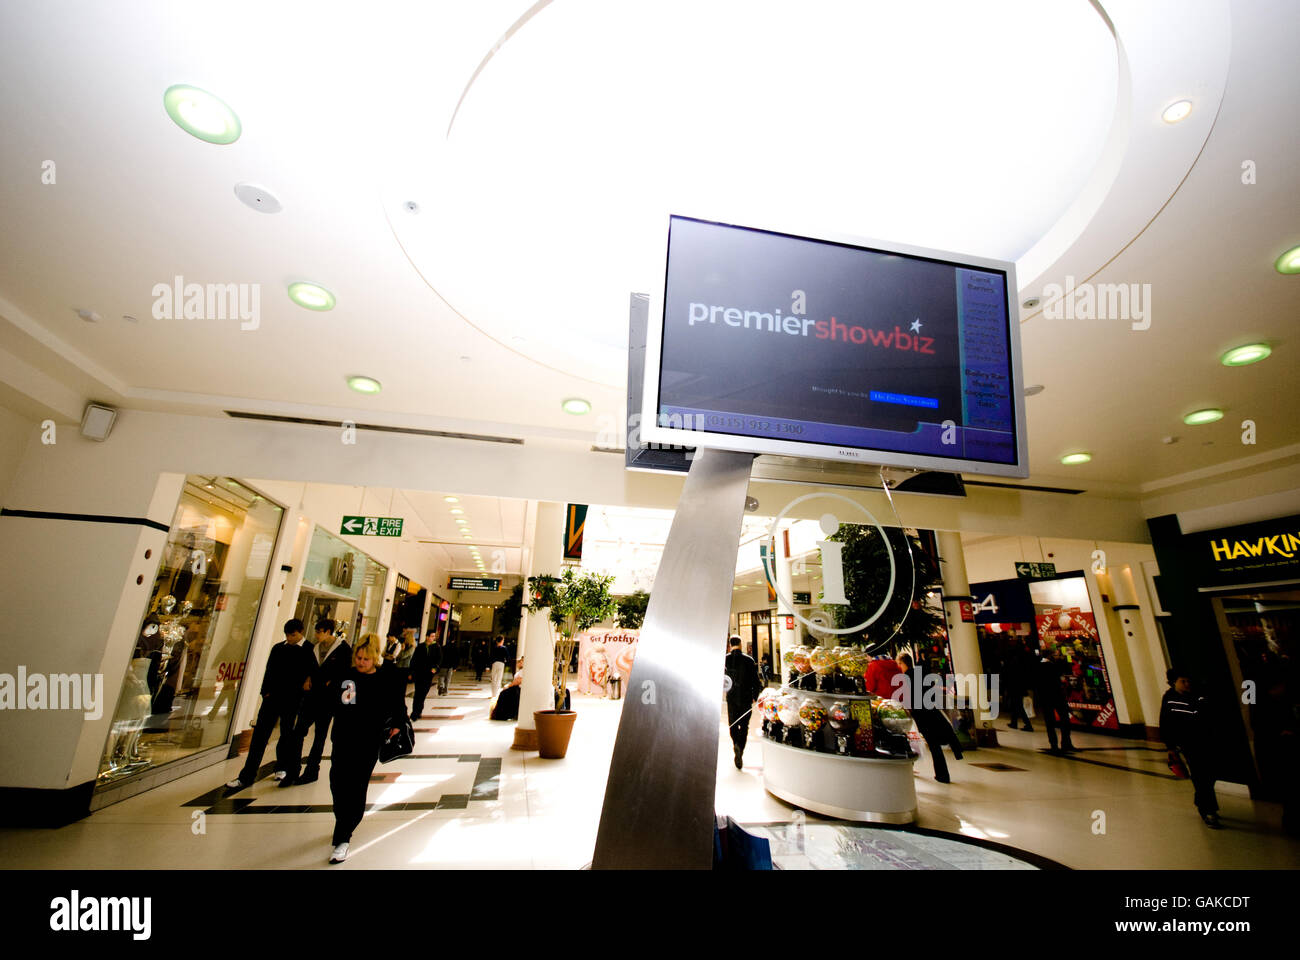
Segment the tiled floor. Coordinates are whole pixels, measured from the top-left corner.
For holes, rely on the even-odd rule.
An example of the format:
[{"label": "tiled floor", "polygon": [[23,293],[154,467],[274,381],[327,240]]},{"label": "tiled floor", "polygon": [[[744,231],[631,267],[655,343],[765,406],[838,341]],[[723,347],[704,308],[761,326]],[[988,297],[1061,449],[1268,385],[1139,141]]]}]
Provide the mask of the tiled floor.
[{"label": "tiled floor", "polygon": [[[327,867],[332,822],[327,763],[318,782],[280,790],[269,777],[274,746],[267,753],[266,778],[228,799],[220,786],[238,772],[242,759],[227,761],[109,807],[59,830],[0,830],[0,868],[291,868],[348,870],[374,868],[579,868],[590,861],[622,702],[575,698],[579,716],[566,760],[554,761],[511,749],[515,724],[489,721],[487,685],[458,680],[447,698],[430,697],[416,736],[416,755],[377,768],[369,793],[370,809],[353,839],[352,857],[342,866]],[[918,825],[953,835],[987,839],[1077,868],[1294,868],[1300,865],[1300,842],[1282,835],[1278,805],[1251,802],[1240,789],[1219,785],[1224,831],[1205,828],[1191,803],[1191,784],[1170,779],[1162,754],[1138,742],[1077,733],[1078,755],[1066,759],[1045,754],[1045,735],[1002,730],[1000,748],[971,751],[964,762],[949,759],[952,784],[935,783],[928,757],[917,762]],[[751,732],[744,769],[735,769],[724,724],[720,719],[716,809],[743,824],[779,824],[792,820],[794,809],[763,791],[757,730]],[[911,834],[889,848],[925,860]],[[826,820],[808,813],[810,829]],[[785,866],[802,866],[796,851]],[[951,855],[930,852],[937,859],[955,863]]]}]

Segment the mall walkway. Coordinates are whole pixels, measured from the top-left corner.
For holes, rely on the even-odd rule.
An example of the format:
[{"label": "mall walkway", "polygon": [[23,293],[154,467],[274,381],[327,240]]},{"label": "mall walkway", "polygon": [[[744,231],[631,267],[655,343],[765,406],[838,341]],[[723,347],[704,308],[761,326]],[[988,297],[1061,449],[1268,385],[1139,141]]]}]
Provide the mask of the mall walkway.
[{"label": "mall walkway", "polygon": [[[349,861],[336,867],[326,864],[332,823],[327,766],[318,782],[279,790],[271,778],[271,763],[254,786],[226,799],[222,783],[234,776],[243,760],[231,760],[112,806],[59,830],[0,830],[0,868],[289,868],[347,870],[377,868],[580,868],[591,860],[621,703],[577,698],[578,719],[567,759],[553,762],[509,749],[515,725],[487,720],[488,687],[461,673],[447,698],[432,697],[417,728],[415,755],[378,768],[368,796],[372,806],[354,837]],[[1046,737],[1000,728],[1001,748],[971,751],[963,762],[950,762],[953,782],[946,786],[934,782],[928,758],[918,764],[919,826],[1004,843],[1075,868],[1294,868],[1300,865],[1300,842],[1281,834],[1279,806],[1253,801],[1220,784],[1219,798],[1226,830],[1212,831],[1202,824],[1192,804],[1191,783],[1171,780],[1161,752],[1148,744],[1076,733],[1077,756],[1063,759],[1040,752]],[[760,739],[752,732],[742,771],[735,769],[724,725],[720,720],[717,811],[751,825],[789,822],[794,809],[762,791]],[[1105,833],[1093,832],[1098,810],[1105,815]]]}]

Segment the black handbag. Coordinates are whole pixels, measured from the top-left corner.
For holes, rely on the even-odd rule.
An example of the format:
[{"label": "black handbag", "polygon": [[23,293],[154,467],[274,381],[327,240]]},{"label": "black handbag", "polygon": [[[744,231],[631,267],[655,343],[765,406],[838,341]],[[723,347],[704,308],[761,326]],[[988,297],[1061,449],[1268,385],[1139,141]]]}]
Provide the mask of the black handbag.
[{"label": "black handbag", "polygon": [[396,726],[398,730],[397,734],[388,734],[380,748],[379,757],[380,763],[387,763],[399,758],[413,753],[414,745],[414,733],[413,726],[409,718],[404,717],[399,721],[390,721],[385,727],[385,731],[390,731]]}]

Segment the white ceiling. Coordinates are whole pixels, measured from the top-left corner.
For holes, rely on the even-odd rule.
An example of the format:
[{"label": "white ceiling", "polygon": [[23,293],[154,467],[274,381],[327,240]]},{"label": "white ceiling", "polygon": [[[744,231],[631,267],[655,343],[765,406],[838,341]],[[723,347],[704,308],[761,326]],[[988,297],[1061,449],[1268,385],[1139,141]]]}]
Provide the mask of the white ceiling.
[{"label": "white ceiling", "polygon": [[[789,224],[1017,258],[1022,300],[1065,278],[1152,285],[1152,327],[1134,332],[1125,321],[1050,321],[1038,310],[1022,315],[1026,381],[1048,388],[1027,402],[1032,481],[1141,495],[1191,476],[1208,480],[1250,455],[1279,464],[1300,460],[1300,407],[1293,387],[1300,280],[1273,271],[1275,257],[1300,241],[1300,126],[1295,121],[1300,5],[1284,0],[1104,0],[1114,33],[1088,0],[924,5],[579,2],[307,3],[11,3],[0,10],[0,402],[25,415],[70,417],[90,397],[134,408],[217,414],[226,409],[594,443],[601,418],[622,420],[627,290],[652,285],[662,254],[662,213],[720,215],[759,227]],[[152,286],[180,275],[188,281],[261,284],[261,324],[152,318]],[[216,92],[240,114],[244,133],[229,147],[206,144],[180,131],[162,110],[162,91],[180,81]],[[306,312],[285,297],[287,283],[322,282],[339,298],[331,313]],[[1275,344],[1271,359],[1233,371],[1216,363],[1223,349],[1259,338]],[[282,214],[256,214],[233,196],[238,181],[263,183],[284,201]],[[476,505],[475,536],[509,542],[517,519]],[[418,504],[432,539],[451,539],[440,498]],[[1183,427],[1182,413],[1211,404],[1228,412],[1218,425]],[[379,378],[383,393],[361,398],[343,384],[355,372]],[[1161,108],[1187,96],[1194,113],[1175,127],[1159,121]],[[561,413],[559,400],[576,394],[594,403],[585,419]],[[1090,449],[1093,463],[1066,469],[1056,461],[1068,449]],[[1256,420],[1258,444],[1242,446],[1240,422]],[[43,161],[56,162],[57,182],[41,183]],[[1256,164],[1257,183],[1241,183],[1242,162]],[[98,311],[99,324],[78,319],[77,307]]]}]

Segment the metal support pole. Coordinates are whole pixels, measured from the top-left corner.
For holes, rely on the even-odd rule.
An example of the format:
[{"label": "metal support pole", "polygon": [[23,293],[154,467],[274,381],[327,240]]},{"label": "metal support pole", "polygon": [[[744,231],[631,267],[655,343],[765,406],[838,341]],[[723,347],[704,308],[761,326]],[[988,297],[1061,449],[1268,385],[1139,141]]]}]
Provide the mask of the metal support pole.
[{"label": "metal support pole", "polygon": [[688,473],[655,581],[628,687],[613,753],[592,865],[593,869],[710,869],[712,864],[716,776],[725,650],[738,543],[753,455],[719,450],[700,450]]}]

